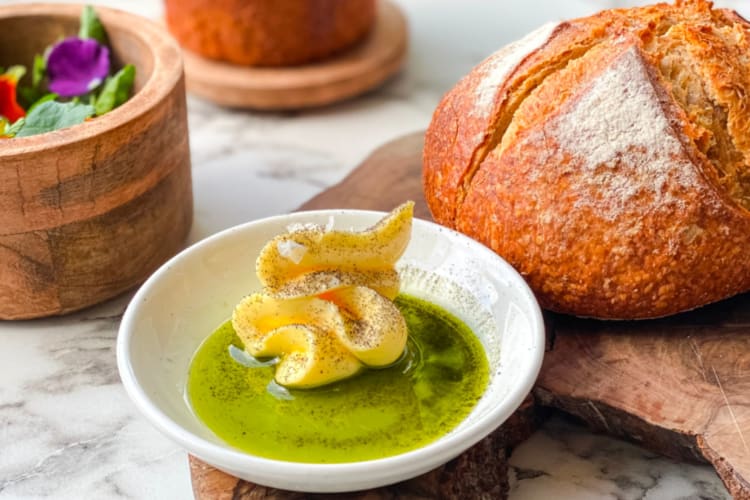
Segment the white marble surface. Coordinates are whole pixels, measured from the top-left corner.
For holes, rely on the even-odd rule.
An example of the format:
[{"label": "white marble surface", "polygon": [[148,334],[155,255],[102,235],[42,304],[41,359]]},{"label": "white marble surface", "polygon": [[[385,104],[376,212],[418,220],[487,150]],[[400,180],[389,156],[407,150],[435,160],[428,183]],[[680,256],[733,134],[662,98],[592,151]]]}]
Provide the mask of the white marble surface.
[{"label": "white marble surface", "polygon": [[[410,19],[411,43],[409,62],[401,74],[378,91],[328,108],[300,113],[256,113],[224,110],[194,98],[189,99],[190,135],[194,171],[195,223],[190,238],[192,242],[236,223],[291,210],[316,193],[342,178],[376,146],[405,133],[425,128],[441,95],[476,63],[499,46],[547,20],[582,15],[610,2],[591,0],[500,0],[398,0]],[[129,295],[94,308],[61,318],[21,322],[0,322],[0,499],[52,498],[57,499],[184,499],[192,497],[186,455],[154,430],[135,410],[120,385],[116,369],[114,346],[119,319]],[[591,433],[575,425],[555,418],[515,451],[512,457],[512,499],[712,499],[729,498],[725,489],[710,467],[674,463],[635,446]],[[160,2],[145,0],[91,2],[128,9],[154,18],[161,14]]]}]

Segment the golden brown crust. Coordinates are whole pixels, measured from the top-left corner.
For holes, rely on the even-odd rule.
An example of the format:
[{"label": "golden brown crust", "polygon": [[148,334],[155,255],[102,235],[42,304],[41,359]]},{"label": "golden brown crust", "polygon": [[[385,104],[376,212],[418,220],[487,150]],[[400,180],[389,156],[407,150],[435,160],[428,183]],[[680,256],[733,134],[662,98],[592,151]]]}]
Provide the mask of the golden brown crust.
[{"label": "golden brown crust", "polygon": [[208,58],[244,65],[275,66],[295,65],[322,59],[348,47],[362,39],[368,32],[375,19],[376,0],[165,0],[166,18],[169,29],[183,47]]},{"label": "golden brown crust", "polygon": [[559,25],[515,56],[512,69],[496,76],[493,98],[478,105],[479,89],[487,86],[488,74],[508,59],[508,51],[491,56],[448,93],[437,109],[427,133],[424,154],[424,194],[436,220],[478,239],[502,255],[526,277],[544,307],[567,313],[604,318],[642,318],[662,316],[689,309],[750,289],[750,258],[745,257],[750,243],[750,102],[743,92],[750,84],[748,24],[731,12],[712,10],[709,2],[696,0],[631,9],[612,10]]}]

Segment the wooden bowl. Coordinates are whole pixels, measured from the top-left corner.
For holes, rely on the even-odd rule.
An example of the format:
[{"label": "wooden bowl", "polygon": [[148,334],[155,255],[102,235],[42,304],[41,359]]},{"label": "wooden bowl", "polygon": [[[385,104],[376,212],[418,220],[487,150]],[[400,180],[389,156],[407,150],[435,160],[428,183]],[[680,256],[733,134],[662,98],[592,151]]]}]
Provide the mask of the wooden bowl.
[{"label": "wooden bowl", "polygon": [[[101,117],[63,130],[0,142],[0,319],[33,318],[70,312],[103,301],[135,286],[184,245],[192,220],[192,190],[183,69],[180,48],[161,26],[129,13],[97,6],[97,11],[108,33],[115,63],[133,63],[137,69],[134,95],[126,103]],[[76,34],[82,5],[29,4],[0,6],[0,67],[21,63],[29,67],[33,57],[59,38]]]}]

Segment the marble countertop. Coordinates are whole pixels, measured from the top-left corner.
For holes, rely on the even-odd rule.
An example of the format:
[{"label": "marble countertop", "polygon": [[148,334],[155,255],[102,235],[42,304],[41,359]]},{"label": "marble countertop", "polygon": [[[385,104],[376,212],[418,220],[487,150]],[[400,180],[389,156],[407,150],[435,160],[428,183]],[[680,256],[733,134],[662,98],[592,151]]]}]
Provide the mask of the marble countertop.
[{"label": "marble countertop", "polygon": [[[196,241],[231,225],[290,210],[343,177],[381,143],[426,127],[440,96],[474,65],[500,46],[548,20],[581,15],[616,2],[596,0],[502,0],[397,0],[409,18],[411,43],[408,63],[402,72],[383,87],[364,96],[322,109],[302,112],[258,113],[224,109],[192,97],[188,99],[196,217],[189,241]],[[192,496],[186,454],[156,431],[136,411],[120,384],[115,362],[115,341],[120,318],[131,293],[104,304],[66,317],[20,322],[0,322],[0,499],[54,498],[59,499],[186,499]],[[630,444],[593,434],[578,425],[556,417],[515,450],[511,458],[511,499],[715,499],[730,497],[711,467],[673,462]],[[91,1],[158,18],[161,14],[161,3],[151,0]]]}]

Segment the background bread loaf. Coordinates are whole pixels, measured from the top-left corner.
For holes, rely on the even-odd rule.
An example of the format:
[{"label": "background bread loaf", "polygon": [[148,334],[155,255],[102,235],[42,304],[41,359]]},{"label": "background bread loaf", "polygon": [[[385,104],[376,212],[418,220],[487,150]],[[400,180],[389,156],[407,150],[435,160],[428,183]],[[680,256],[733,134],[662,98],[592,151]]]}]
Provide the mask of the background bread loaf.
[{"label": "background bread loaf", "polygon": [[363,38],[369,31],[375,19],[376,0],[165,0],[166,19],[169,29],[183,47],[211,59],[223,60],[240,65],[281,66],[302,64],[324,58],[349,47]]},{"label": "background bread loaf", "polygon": [[442,99],[427,132],[423,159],[425,196],[435,220],[478,239],[506,258],[525,276],[545,308],[574,315],[619,319],[659,317],[694,308],[750,289],[750,96],[750,25],[734,12],[716,9],[705,0],[682,1],[639,8],[609,10],[590,17],[543,27],[487,58]]}]

